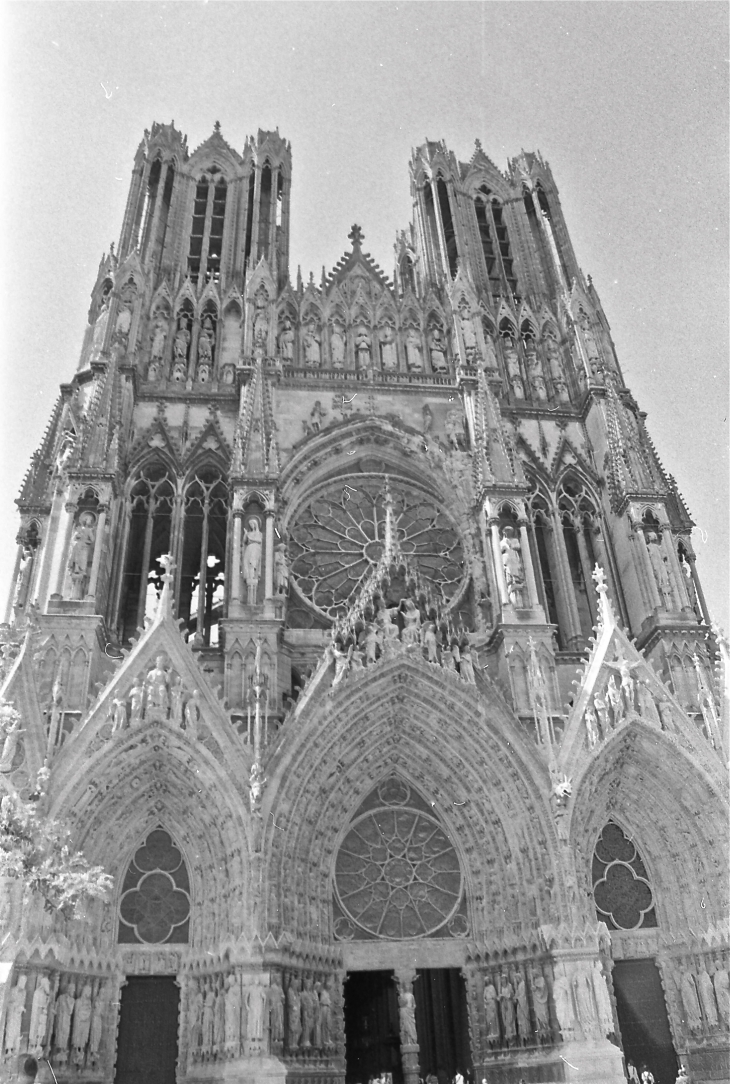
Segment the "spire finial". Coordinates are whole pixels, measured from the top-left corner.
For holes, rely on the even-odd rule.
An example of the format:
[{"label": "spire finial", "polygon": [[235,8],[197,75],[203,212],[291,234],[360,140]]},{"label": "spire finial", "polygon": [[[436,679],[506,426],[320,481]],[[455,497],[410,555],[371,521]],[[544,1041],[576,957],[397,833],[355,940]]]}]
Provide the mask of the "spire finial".
[{"label": "spire finial", "polygon": [[364,239],[364,235],[360,226],[354,223],[348,236],[348,238],[352,244],[353,250],[360,248]]},{"label": "spire finial", "polygon": [[221,130],[221,126],[219,121],[217,119],[214,124],[214,132],[219,134]]}]

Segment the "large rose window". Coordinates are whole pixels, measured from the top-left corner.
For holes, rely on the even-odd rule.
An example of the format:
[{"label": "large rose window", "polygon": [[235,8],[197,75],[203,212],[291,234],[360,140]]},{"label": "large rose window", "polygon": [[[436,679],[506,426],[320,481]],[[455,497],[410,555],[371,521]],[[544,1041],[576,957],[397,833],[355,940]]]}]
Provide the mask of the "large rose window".
[{"label": "large rose window", "polygon": [[[350,605],[368,574],[377,563],[384,550],[386,518],[384,481],[382,476],[374,477],[352,474],[328,484],[301,509],[289,529],[292,570],[301,593],[330,618],[336,618]],[[464,576],[462,547],[456,529],[446,514],[437,507],[433,499],[415,486],[391,481],[393,524],[401,554],[417,568],[422,578],[447,604],[456,594]]]},{"label": "large rose window", "polygon": [[340,935],[347,937],[346,928],[350,921],[368,934],[390,939],[420,937],[432,934],[455,917],[461,901],[462,877],[456,851],[438,822],[423,810],[404,805],[373,809],[356,819],[341,846],[335,866],[335,885],[338,902],[347,919],[340,921]]}]

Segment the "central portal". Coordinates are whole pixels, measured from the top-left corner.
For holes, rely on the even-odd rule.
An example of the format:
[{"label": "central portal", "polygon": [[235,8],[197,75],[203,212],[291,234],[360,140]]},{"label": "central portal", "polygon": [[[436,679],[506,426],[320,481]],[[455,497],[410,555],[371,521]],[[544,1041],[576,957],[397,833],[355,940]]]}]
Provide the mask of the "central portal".
[{"label": "central portal", "polygon": [[175,1084],[178,1047],[178,1019],[179,989],[173,977],[129,977],[122,990],[118,1039],[115,1084]]},{"label": "central portal", "polygon": [[403,1079],[401,1063],[397,986],[392,971],[348,972],[345,990],[346,1084],[367,1084],[370,1079],[387,1073],[392,1075],[393,1084],[402,1084]]}]

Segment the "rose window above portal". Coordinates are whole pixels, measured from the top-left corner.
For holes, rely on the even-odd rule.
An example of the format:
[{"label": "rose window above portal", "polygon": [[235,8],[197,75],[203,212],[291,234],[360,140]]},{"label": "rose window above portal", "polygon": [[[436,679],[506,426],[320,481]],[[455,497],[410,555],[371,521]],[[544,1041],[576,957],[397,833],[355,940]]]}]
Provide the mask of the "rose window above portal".
[{"label": "rose window above portal", "polygon": [[[382,475],[351,474],[327,484],[299,510],[289,528],[292,569],[299,591],[321,612],[332,618],[341,615],[352,603],[369,572],[374,568],[384,551],[386,522],[386,492]],[[462,545],[455,527],[445,512],[439,509],[434,499],[415,485],[389,480],[389,490],[392,497],[392,521],[401,554],[417,568],[423,580],[447,604],[456,595],[464,577]]]},{"label": "rose window above portal", "polygon": [[428,936],[454,919],[462,897],[462,874],[455,849],[438,822],[427,813],[408,804],[408,788],[400,783],[403,793],[403,804],[372,809],[354,821],[339,850],[335,868],[335,885],[338,902],[346,918],[340,921],[338,936],[349,936],[346,931],[351,922],[367,933],[381,938],[396,939]]}]

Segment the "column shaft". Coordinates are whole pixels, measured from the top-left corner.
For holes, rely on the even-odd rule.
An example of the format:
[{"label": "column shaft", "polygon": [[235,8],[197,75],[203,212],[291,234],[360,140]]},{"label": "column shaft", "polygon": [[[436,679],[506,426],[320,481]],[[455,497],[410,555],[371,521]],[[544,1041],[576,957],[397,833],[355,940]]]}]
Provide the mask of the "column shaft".
[{"label": "column shaft", "polygon": [[94,552],[87,594],[87,598],[95,598],[101,557],[104,546],[104,539],[107,509],[103,507],[100,511],[97,523]]}]

